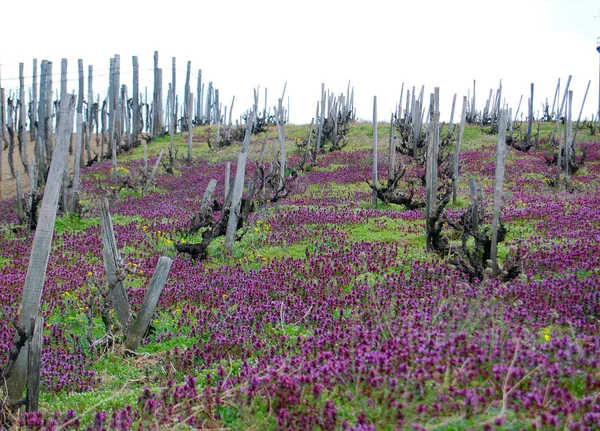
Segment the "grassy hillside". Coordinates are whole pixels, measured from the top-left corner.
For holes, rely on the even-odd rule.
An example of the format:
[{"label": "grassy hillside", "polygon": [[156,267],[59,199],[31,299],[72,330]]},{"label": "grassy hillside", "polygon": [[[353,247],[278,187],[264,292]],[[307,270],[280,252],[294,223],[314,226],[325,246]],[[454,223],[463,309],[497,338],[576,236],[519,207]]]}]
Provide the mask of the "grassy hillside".
[{"label": "grassy hillside", "polygon": [[[585,128],[578,132],[578,150],[586,153],[585,165],[571,178],[571,190],[547,184],[556,172],[545,160],[554,150],[548,142],[554,125],[541,124],[539,147],[526,153],[508,149],[502,218],[509,231],[498,252],[503,266],[515,260],[518,247],[523,257],[523,273],[509,282],[472,280],[448,262],[450,257],[425,252],[425,212],[380,202],[373,210],[368,180],[372,171],[372,124],[352,124],[344,151],[320,153],[309,171],[295,169],[302,155],[296,146],[307,134],[308,126],[286,125],[287,163],[294,175],[288,182],[289,196],[250,214],[247,231],[231,253],[225,252],[222,239],[213,241],[203,262],[175,252],[174,243],[198,241],[200,237],[183,233],[198,210],[205,188],[212,177],[218,181],[215,197],[223,199],[226,161],[235,169],[239,144],[214,151],[206,145],[207,127],[194,128],[193,163],[177,160],[173,176],[160,169],[154,187],[146,193],[126,188],[114,193],[110,160],[84,169],[82,176],[82,215],[59,215],[43,296],[42,311],[45,321],[40,414],[19,414],[13,421],[14,429],[215,429],[382,429],[451,430],[474,429],[600,429],[600,192],[600,146]],[[173,266],[153,319],[152,330],[135,353],[124,350],[119,326],[114,325],[115,343],[95,350],[89,343],[107,334],[101,316],[104,273],[97,200],[108,193],[116,237],[127,271],[125,286],[137,312],[160,255],[173,257]],[[14,200],[0,202],[0,303],[0,364],[6,361],[15,332],[10,323],[18,308],[33,235],[15,230]],[[465,129],[457,202],[447,207],[448,216],[458,219],[468,206],[468,180],[474,176],[484,192],[486,209],[491,210],[496,140],[475,125]],[[119,177],[135,179],[143,169],[141,146],[119,158]],[[386,179],[389,125],[379,124],[380,178]],[[265,134],[252,136],[247,178],[253,174]],[[273,161],[277,132],[270,128],[265,161]],[[150,144],[151,163],[170,140],[166,137]],[[186,135],[176,137],[179,158],[187,155]]]}]

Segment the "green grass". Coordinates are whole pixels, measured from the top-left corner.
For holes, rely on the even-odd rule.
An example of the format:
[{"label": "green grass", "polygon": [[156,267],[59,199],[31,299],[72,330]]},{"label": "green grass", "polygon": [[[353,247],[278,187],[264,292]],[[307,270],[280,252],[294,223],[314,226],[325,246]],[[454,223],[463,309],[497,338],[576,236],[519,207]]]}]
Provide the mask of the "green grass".
[{"label": "green grass", "polygon": [[[95,359],[93,366],[101,380],[100,389],[87,393],[54,394],[42,393],[41,408],[47,411],[74,409],[85,413],[82,419],[86,423],[92,421],[92,410],[120,408],[127,404],[135,404],[141,388],[146,385],[157,392],[165,376],[164,356],[175,348],[188,349],[199,342],[177,324],[182,310],[176,308],[162,314],[153,323],[156,333],[149,336],[149,343],[139,346],[136,356],[128,356],[118,351],[104,353]],[[366,272],[358,276],[354,282],[344,288],[344,293],[349,293],[357,283],[377,284],[385,274],[403,272],[409,276],[412,261],[432,261],[440,258],[425,252],[424,220],[408,221],[381,216],[359,224],[345,224],[337,227],[347,235],[350,242],[366,242],[401,243],[397,264],[380,273]],[[307,250],[324,239],[318,238],[288,245],[265,245],[266,230],[258,226],[251,226],[244,238],[234,246],[233,255],[223,253],[223,238],[213,241],[208,250],[209,259],[204,264],[208,268],[239,264],[246,270],[256,269],[271,261],[287,258],[304,259]],[[225,405],[218,407],[223,424],[234,429],[273,429],[276,425],[275,416],[270,412],[267,398],[254,398],[249,405]],[[383,407],[372,408],[366,395],[358,393],[351,400],[342,392],[323,394],[320,400],[310,400],[320,407],[329,396],[339,406],[339,417],[355,425],[357,411],[367,411],[367,417],[381,429],[393,429],[388,420],[394,417],[394,410]],[[46,322],[65,325],[83,340],[89,325],[81,303],[72,292],[74,298],[67,300],[67,312],[49,315]],[[265,334],[274,349],[284,335],[291,344],[298,344],[315,333],[308,324],[283,322],[267,324]],[[492,409],[468,419],[460,415],[436,418],[428,426],[434,430],[461,430],[467,428],[479,429],[499,412]],[[373,127],[370,122],[351,124],[346,150],[371,149],[373,142]],[[358,191],[370,192],[368,185],[360,182],[353,184],[308,185],[307,193],[318,196],[323,195],[351,196]],[[237,143],[217,151],[209,148],[206,142],[194,142],[194,156],[213,162],[236,159],[240,147]],[[99,224],[99,219],[69,215],[56,218],[57,233],[84,231]],[[464,148],[471,149],[495,144],[497,136],[483,134],[479,126],[466,126],[463,138]],[[506,241],[510,242],[523,236],[524,240],[536,233],[536,220],[510,222]],[[200,242],[201,232],[193,235],[170,237],[156,237],[155,252],[174,256],[173,241]],[[306,138],[309,125],[286,125],[286,144],[288,155],[297,152],[296,140]],[[140,216],[113,215],[113,222],[118,225],[146,225],[148,221]],[[150,142],[148,154],[155,155],[163,148],[168,148],[171,137],[167,135]],[[179,160],[187,155],[187,134],[174,137]],[[390,124],[379,123],[378,136],[381,148],[387,148]],[[518,429],[524,426],[513,411],[508,411],[504,429]],[[265,133],[252,137],[251,157],[257,158]],[[458,210],[468,208],[469,196],[460,194],[455,204],[450,203],[447,208]],[[578,395],[585,396],[585,383],[579,375],[570,384]],[[93,318],[92,335],[97,339],[103,335],[104,329],[100,318]],[[141,146],[123,155],[119,160],[136,160],[144,156]],[[405,211],[404,207],[377,201],[378,211]],[[146,279],[133,275],[125,281],[128,288],[139,288]],[[206,364],[207,368],[199,372],[198,384],[203,385],[205,374],[213,373],[219,364]],[[498,259],[503,263],[510,251],[505,242],[498,245]],[[141,252],[136,244],[128,244],[124,250],[124,256],[136,256]],[[543,137],[553,133],[554,124],[543,124],[539,135]],[[119,198],[140,197],[141,192],[122,190]],[[239,360],[221,360],[225,367],[240,368]],[[582,279],[594,276],[598,272],[581,270],[576,273]],[[205,136],[208,126],[194,128],[194,137]],[[356,203],[358,208],[372,209],[371,199]],[[346,165],[332,164],[317,170],[334,171]],[[175,334],[167,340],[157,341],[156,334]],[[277,140],[277,130],[271,125],[268,138]],[[433,396],[436,387],[427,387],[424,397]],[[5,241],[14,238],[13,232],[4,231]],[[588,138],[583,129],[578,136],[580,142]],[[8,259],[0,258],[0,268],[9,263]],[[278,211],[290,210],[293,206],[279,206]],[[334,318],[338,319],[343,311],[334,310]],[[461,192],[468,190],[467,184],[461,182]],[[269,142],[266,153],[271,156],[272,146]],[[562,332],[553,328],[551,337]],[[181,381],[183,374],[176,374],[176,380]],[[167,193],[160,189],[152,189],[156,193]],[[545,342],[542,334],[539,342]]]},{"label": "green grass", "polygon": [[100,224],[100,219],[96,217],[97,218],[85,218],[79,215],[75,214],[68,214],[57,218],[55,222],[55,228],[57,233],[62,233],[66,231],[70,232],[79,231],[86,231],[89,227],[96,226]]}]

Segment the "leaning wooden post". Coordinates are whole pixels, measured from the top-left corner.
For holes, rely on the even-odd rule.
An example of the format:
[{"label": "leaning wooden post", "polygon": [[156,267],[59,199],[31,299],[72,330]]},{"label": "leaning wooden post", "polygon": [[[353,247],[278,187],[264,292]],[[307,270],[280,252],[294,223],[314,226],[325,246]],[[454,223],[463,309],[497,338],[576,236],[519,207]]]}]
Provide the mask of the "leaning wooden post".
[{"label": "leaning wooden post", "polygon": [[505,169],[505,161],[506,137],[507,119],[508,113],[506,109],[502,109],[500,113],[500,118],[496,156],[496,165],[494,187],[493,217],[492,222],[492,237],[491,250],[492,270],[494,275],[499,274],[499,269],[497,259],[497,253],[498,231],[499,226]]},{"label": "leaning wooden post", "polygon": [[147,180],[146,185],[146,187],[149,187],[152,183],[157,172],[160,164],[160,162],[164,154],[164,147],[159,154],[159,155],[155,163],[150,176]]},{"label": "leaning wooden post", "polygon": [[113,227],[112,219],[110,215],[108,199],[103,197],[100,202],[100,220],[103,244],[104,244],[104,264],[108,285],[108,293],[111,298],[115,311],[120,322],[124,332],[127,333],[131,317],[131,310],[129,301],[124,287],[122,282],[123,278],[122,260],[116,242]]},{"label": "leaning wooden post", "polygon": [[44,320],[43,316],[39,316],[35,319],[32,319],[31,328],[32,330],[29,335],[28,365],[26,407],[27,412],[34,412],[38,410],[38,406],[40,390],[41,370],[41,357],[43,341],[43,336]]},{"label": "leaning wooden post", "polygon": [[455,149],[453,161],[453,203],[456,204],[458,182],[459,170],[460,146],[461,146],[466,120],[467,98],[465,95],[463,98],[463,103],[461,115],[461,120],[458,131],[457,136]]},{"label": "leaning wooden post", "polygon": [[456,104],[457,95],[456,92],[453,96],[453,98],[451,112],[449,123],[448,136],[451,137],[453,133],[454,127],[454,122],[453,124],[455,110]]},{"label": "leaning wooden post", "polygon": [[172,260],[166,256],[162,256],[159,260],[156,268],[144,297],[140,310],[128,331],[125,343],[125,347],[132,351],[136,350],[144,336],[149,326],[161,293],[171,268]]},{"label": "leaning wooden post", "polygon": [[234,182],[232,198],[226,233],[225,244],[225,250],[229,252],[232,251],[238,224],[239,212],[244,185],[246,163],[248,154],[248,148],[256,114],[256,103],[249,117],[247,123],[244,140],[241,152],[239,153]]},{"label": "leaning wooden post", "polygon": [[[22,309],[18,319],[19,324],[26,328],[31,324],[31,319],[37,318],[40,308],[42,293],[51,247],[62,179],[67,163],[69,139],[73,126],[73,112],[75,104],[75,99],[72,95],[61,100],[61,118],[57,135],[55,148],[50,167],[47,183],[41,205],[40,213],[33,242],[21,303]],[[12,403],[18,402],[22,397],[27,377],[27,362],[28,355],[27,348],[22,348],[16,361],[13,369],[7,380],[8,399]]]},{"label": "leaning wooden post", "polygon": [[373,103],[373,175],[373,194],[372,201],[374,209],[378,208],[377,207],[377,199],[378,177],[378,140],[377,117],[377,96],[374,96]]},{"label": "leaning wooden post", "polygon": [[205,219],[208,214],[209,209],[212,203],[212,197],[215,191],[217,183],[217,179],[211,179],[208,184],[202,199],[201,204],[200,210],[196,216],[193,223],[194,226],[200,226]]},{"label": "leaning wooden post", "polygon": [[[591,83],[590,79],[586,88],[583,99],[578,118],[576,124],[575,131],[573,137],[573,141],[572,145],[573,149],[574,153],[576,149],[576,141],[577,135],[579,128],[579,124],[581,119],[582,113],[585,103],[589,89]],[[593,124],[593,120],[592,118],[592,122]]]}]

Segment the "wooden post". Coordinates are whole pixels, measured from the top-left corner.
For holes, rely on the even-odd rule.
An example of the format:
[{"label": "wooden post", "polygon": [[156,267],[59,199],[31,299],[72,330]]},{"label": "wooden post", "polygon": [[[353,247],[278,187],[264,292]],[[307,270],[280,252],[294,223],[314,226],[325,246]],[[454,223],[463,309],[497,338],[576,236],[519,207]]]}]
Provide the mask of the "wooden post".
[{"label": "wooden post", "polygon": [[497,253],[498,231],[500,221],[500,217],[503,189],[505,166],[506,133],[508,112],[503,108],[500,112],[500,121],[499,125],[496,158],[496,165],[494,187],[493,217],[492,222],[492,237],[491,250],[492,270],[494,275],[499,274],[499,268],[497,260]]},{"label": "wooden post", "polygon": [[473,83],[473,87],[472,102],[470,108],[471,108],[470,115],[471,122],[474,122],[476,115],[476,81],[474,78]]},{"label": "wooden post", "polygon": [[203,119],[202,112],[203,101],[202,98],[202,70],[198,69],[197,91],[196,112],[196,124],[198,125],[202,124]]},{"label": "wooden post", "polygon": [[228,140],[230,139],[230,135],[232,124],[232,118],[233,108],[235,100],[235,94],[232,99],[232,100],[229,111],[229,121],[227,125],[226,139]]},{"label": "wooden post", "polygon": [[477,193],[476,178],[470,178],[469,182],[470,190],[471,207],[472,228],[472,232],[476,235],[473,235],[475,238],[478,233],[478,225],[479,221],[477,203]]},{"label": "wooden post", "polygon": [[572,152],[572,145],[573,133],[572,112],[573,92],[569,90],[568,97],[567,119],[566,128],[565,157],[565,181],[567,188],[569,185],[569,173],[569,166],[571,162]]},{"label": "wooden post", "polygon": [[78,191],[80,179],[80,171],[82,151],[83,127],[83,110],[84,88],[84,78],[83,59],[78,59],[79,85],[79,92],[77,104],[76,140],[75,157],[74,163],[73,184],[72,188],[70,212],[72,213],[76,213],[79,197]]},{"label": "wooden post", "polygon": [[322,138],[323,129],[324,121],[326,117],[325,112],[325,94],[324,83],[322,83],[321,100],[321,111],[320,115],[317,119],[318,125],[317,135],[317,139],[315,145],[315,152],[313,156],[313,164],[316,158],[316,154],[320,151],[320,149]]},{"label": "wooden post", "polygon": [[107,145],[106,139],[107,131],[107,119],[108,115],[107,112],[107,108],[108,100],[105,98],[102,105],[100,118],[101,122],[101,147],[100,160],[103,160],[105,157],[105,148]]},{"label": "wooden post", "polygon": [[215,94],[215,119],[216,127],[215,146],[215,150],[219,148],[220,135],[220,131],[221,121],[220,116],[219,95],[219,91],[220,90],[216,89],[214,90]]},{"label": "wooden post", "polygon": [[[394,135],[394,114],[392,113],[390,117],[390,145],[388,157],[388,161],[389,165],[388,170],[388,177],[391,181],[396,175],[396,138]],[[400,118],[397,120],[400,121]]]},{"label": "wooden post", "polygon": [[16,180],[17,206],[18,220],[20,224],[23,224],[25,216],[24,215],[23,193],[20,172],[20,170],[16,170]]},{"label": "wooden post", "polygon": [[29,337],[28,364],[27,383],[27,394],[26,398],[27,404],[26,409],[29,413],[38,411],[38,406],[40,390],[41,370],[41,358],[43,339],[44,317],[39,315],[36,319],[32,319],[31,326],[31,331]]},{"label": "wooden post", "polygon": [[[313,131],[314,119],[312,117],[308,132],[306,145],[304,151],[302,163],[303,169],[305,166],[308,155],[310,147],[311,139]],[[266,139],[263,145],[263,151],[266,144]],[[317,116],[318,114],[318,106],[317,108]]]},{"label": "wooden post", "polygon": [[126,147],[130,149],[132,145],[131,130],[131,123],[130,119],[132,115],[129,107],[128,100],[128,91],[127,87],[124,83],[121,87],[121,114],[122,122],[121,120],[122,131],[121,136],[126,136]]},{"label": "wooden post", "polygon": [[153,123],[152,136],[155,137],[159,134],[163,132],[163,123],[162,116],[163,118],[162,97],[162,70],[158,66],[158,51],[154,51],[154,79],[153,102]]},{"label": "wooden post", "polygon": [[146,187],[148,187],[151,185],[154,178],[158,170],[160,163],[161,160],[164,154],[164,147],[159,154],[159,155],[155,163],[150,176],[147,180]]},{"label": "wooden post", "polygon": [[530,83],[530,94],[528,110],[528,118],[527,137],[528,142],[531,138],[533,122],[533,105],[534,87],[534,83]]},{"label": "wooden post", "polygon": [[439,111],[434,111],[432,122],[428,135],[427,154],[426,189],[426,217],[427,250],[431,250],[431,230],[433,218],[436,212],[437,206],[438,155],[439,151],[439,121],[440,115]]},{"label": "wooden post", "polygon": [[253,109],[248,118],[246,130],[241,152],[239,153],[233,190],[231,206],[226,233],[225,244],[225,250],[229,252],[232,251],[238,224],[240,204],[243,192],[245,175],[245,170],[248,153],[248,147],[249,145],[257,107],[255,102]]},{"label": "wooden post", "polygon": [[144,297],[140,310],[128,331],[125,343],[125,347],[131,351],[135,351],[139,345],[145,334],[151,321],[153,315],[161,293],[171,268],[172,260],[166,256],[162,256],[159,260],[156,268]]},{"label": "wooden post", "polygon": [[374,96],[373,103],[373,169],[372,173],[373,179],[373,193],[372,200],[373,208],[377,210],[377,199],[378,177],[378,139],[377,116],[377,96]]},{"label": "wooden post", "polygon": [[37,134],[37,128],[36,124],[37,120],[37,116],[38,90],[38,62],[37,58],[33,60],[32,88],[32,96],[31,105],[29,113],[30,129],[30,141],[34,143],[36,142]]},{"label": "wooden post", "polygon": [[224,193],[224,200],[227,199],[228,193],[229,195],[230,181],[231,162],[226,162],[225,168],[225,172]]},{"label": "wooden post", "polygon": [[[190,82],[191,70],[191,61],[187,61],[186,77],[184,89],[184,104],[183,121],[186,121],[186,124],[188,124],[189,119],[192,115],[192,110],[189,109],[190,105],[189,101],[191,92]],[[193,106],[193,96],[191,105]],[[183,122],[182,125],[183,128]]]},{"label": "wooden post", "polygon": [[[575,130],[573,137],[573,141],[572,145],[574,153],[576,149],[575,144],[576,146],[576,139],[579,128],[579,124],[581,119],[582,114],[585,103],[589,89],[590,88],[591,80],[589,80],[587,85],[582,104],[580,110],[576,125]],[[593,118],[592,121],[593,123]]]},{"label": "wooden post", "polygon": [[206,218],[208,214],[209,209],[212,204],[212,197],[215,191],[217,183],[217,180],[211,179],[208,184],[205,190],[201,203],[200,209],[198,213],[197,213],[193,222],[193,226],[201,226],[203,222]]},{"label": "wooden post", "polygon": [[176,125],[176,62],[176,58],[172,56],[172,72],[171,95],[171,99],[170,124],[169,128],[170,136],[170,143],[169,152],[170,162],[174,159],[175,155],[175,150],[174,137]]},{"label": "wooden post", "polygon": [[138,142],[139,137],[141,130],[140,120],[139,87],[139,65],[137,56],[132,56],[133,76],[133,80],[132,95],[133,103],[132,110],[133,108],[132,119],[132,133],[134,138],[134,142]]},{"label": "wooden post", "polygon": [[205,124],[211,124],[211,114],[213,102],[213,89],[212,82],[209,82],[208,85],[206,99]]},{"label": "wooden post", "polygon": [[[45,135],[44,139],[46,150],[47,165],[48,167],[53,156],[53,150],[54,146],[52,140],[53,125],[52,114],[53,105],[52,96],[53,92],[52,85],[53,84],[52,77],[52,62],[48,61],[46,71],[46,90],[45,101],[46,103],[44,117],[43,121],[45,122]],[[40,123],[43,118],[39,118]]]},{"label": "wooden post", "polygon": [[[20,149],[23,166],[27,169],[28,162],[27,145],[26,120],[27,114],[27,110],[25,98],[24,73],[24,64],[20,62],[19,67],[19,103],[20,107],[19,114],[19,128],[18,126],[19,140],[21,145]],[[30,177],[30,181],[32,180]]]},{"label": "wooden post", "polygon": [[456,92],[453,96],[453,98],[451,112],[449,123],[448,136],[451,137],[453,133],[454,124],[453,123],[455,108],[457,95]]},{"label": "wooden post", "polygon": [[457,190],[459,171],[459,165],[460,149],[462,141],[466,121],[467,97],[463,97],[463,104],[461,114],[461,120],[458,131],[457,136],[455,149],[453,161],[453,203],[456,203],[457,194]]},{"label": "wooden post", "polygon": [[127,333],[131,317],[131,309],[127,294],[122,282],[124,276],[122,266],[122,259],[118,250],[114,233],[112,219],[109,210],[108,198],[102,198],[100,202],[100,220],[103,244],[104,246],[104,264],[108,285],[109,292],[114,308],[124,332]]},{"label": "wooden post", "polygon": [[555,113],[555,108],[558,100],[560,89],[560,78],[558,78],[558,81],[554,96],[553,102],[552,109],[550,113],[550,116],[553,117]]},{"label": "wooden post", "polygon": [[5,119],[5,105],[4,101],[5,99],[5,95],[4,88],[0,88],[0,201],[2,198],[2,189],[3,167],[2,169],[3,163],[3,154],[4,140],[5,126],[6,128]]},{"label": "wooden post", "polygon": [[[67,164],[67,155],[69,139],[73,126],[73,112],[75,104],[74,96],[69,96],[61,101],[61,119],[56,140],[56,145],[52,160],[35,233],[22,296],[19,324],[26,327],[37,317],[40,309],[42,293],[51,247],[63,173]],[[20,353],[13,369],[7,380],[8,397],[11,403],[19,401],[22,397],[27,377],[28,348],[24,348]]]},{"label": "wooden post", "polygon": [[193,103],[194,97],[193,93],[189,93],[188,96],[187,112],[188,112],[187,118],[188,134],[188,162],[192,162],[192,156],[193,134]]},{"label": "wooden post", "polygon": [[[477,187],[475,178],[470,178],[469,183],[470,188],[471,208],[472,232],[473,239],[475,238],[474,250],[474,254],[479,260],[482,253],[479,229],[479,207],[477,193]],[[482,263],[485,265],[485,262]]]},{"label": "wooden post", "polygon": [[286,159],[285,141],[284,118],[284,114],[282,106],[282,98],[278,98],[278,108],[275,116],[280,146],[280,161],[279,184],[280,189],[283,185],[285,175]]},{"label": "wooden post", "polygon": [[93,108],[93,66],[89,64],[88,69],[88,83],[87,104],[88,102],[87,111],[86,144],[87,159],[91,162],[91,144],[92,132],[94,127]]}]

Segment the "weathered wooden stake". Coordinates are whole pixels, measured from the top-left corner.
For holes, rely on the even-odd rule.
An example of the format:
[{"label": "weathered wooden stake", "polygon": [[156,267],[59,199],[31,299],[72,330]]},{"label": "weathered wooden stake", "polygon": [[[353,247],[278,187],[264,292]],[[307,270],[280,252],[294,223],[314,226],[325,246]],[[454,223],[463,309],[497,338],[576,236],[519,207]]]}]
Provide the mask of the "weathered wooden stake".
[{"label": "weathered wooden stake", "polygon": [[39,315],[36,319],[32,319],[31,326],[31,331],[29,335],[28,365],[27,384],[27,394],[26,398],[27,404],[26,409],[29,413],[38,411],[38,406],[40,390],[41,370],[41,358],[43,339],[44,317]]},{"label": "weathered wooden stake", "polygon": [[76,212],[79,199],[78,189],[79,189],[82,149],[83,129],[83,111],[84,89],[84,77],[83,60],[79,58],[78,62],[79,84],[79,92],[77,104],[76,140],[74,167],[72,192],[71,194],[70,211],[72,214]]},{"label": "weathered wooden stake", "polygon": [[224,199],[226,199],[229,193],[230,183],[230,182],[231,162],[226,162],[225,169],[225,173],[224,194]]},{"label": "weathered wooden stake", "polygon": [[19,223],[22,224],[24,221],[24,213],[23,196],[21,178],[20,174],[20,170],[16,170],[16,179],[17,207],[17,211]]},{"label": "weathered wooden stake", "polygon": [[132,324],[128,332],[124,347],[132,351],[136,350],[144,336],[149,326],[161,293],[171,268],[172,260],[168,257],[162,256],[159,260],[156,268],[144,297],[140,310]]},{"label": "weathered wooden stake", "polygon": [[5,123],[5,104],[4,106],[5,95],[4,88],[0,88],[0,201],[2,198],[2,185],[3,170],[2,166],[3,158],[4,136],[6,124]]},{"label": "weathered wooden stake", "polygon": [[132,117],[132,132],[135,143],[139,139],[139,135],[141,131],[140,119],[139,90],[139,65],[137,56],[132,56],[133,76],[132,99],[133,104],[132,108],[133,110]]},{"label": "weathered wooden stake", "polygon": [[498,231],[500,220],[500,216],[502,199],[505,168],[506,136],[507,121],[508,113],[506,109],[500,110],[500,118],[496,156],[496,165],[494,187],[493,217],[492,222],[492,237],[491,250],[492,270],[494,275],[499,274],[499,268],[497,258],[497,253]]},{"label": "weathered wooden stake", "polygon": [[189,93],[188,98],[187,110],[188,114],[186,118],[187,118],[188,133],[188,162],[192,162],[193,128],[193,105],[194,97],[193,93]]},{"label": "weathered wooden stake", "polygon": [[112,219],[109,210],[108,198],[102,198],[100,202],[100,220],[103,244],[104,246],[104,266],[108,284],[108,293],[111,299],[116,313],[124,332],[127,333],[130,324],[131,314],[131,310],[129,300],[122,281],[124,277],[122,259],[118,250],[114,233]]},{"label": "weathered wooden stake", "polygon": [[256,95],[255,97],[255,103],[252,111],[248,118],[246,128],[244,140],[241,152],[239,153],[233,190],[231,206],[226,233],[225,244],[225,250],[229,252],[232,251],[239,218],[239,211],[244,187],[245,171],[246,164],[248,153],[248,148],[256,114]]},{"label": "weathered wooden stake", "polygon": [[396,154],[396,150],[395,137],[393,132],[394,130],[394,114],[392,113],[390,121],[389,149],[388,159],[389,163],[388,174],[389,179],[393,179],[395,175]]},{"label": "weathered wooden stake", "polygon": [[377,116],[377,96],[374,96],[373,103],[373,172],[373,190],[372,203],[375,210],[377,207],[377,199],[378,177],[378,139]]},{"label": "weathered wooden stake", "polygon": [[27,169],[28,162],[27,151],[26,123],[27,111],[25,99],[24,72],[24,63],[19,63],[19,101],[18,105],[19,109],[18,126],[18,140],[20,145],[19,150],[24,168]]},{"label": "weathered wooden stake", "polygon": [[[51,247],[63,173],[67,164],[67,155],[69,139],[73,126],[73,112],[75,104],[75,99],[72,95],[61,101],[61,119],[56,140],[56,145],[50,167],[47,183],[41,205],[40,213],[33,242],[21,303],[22,310],[19,316],[19,324],[27,328],[33,319],[37,317],[40,309],[41,299]],[[12,403],[18,402],[23,394],[27,377],[28,348],[24,348],[20,353],[13,369],[7,380],[8,399]]]},{"label": "weathered wooden stake", "polygon": [[37,118],[38,91],[38,62],[37,58],[33,60],[32,88],[31,108],[29,113],[30,129],[30,141],[34,143],[36,142],[37,134],[37,130],[36,126]]},{"label": "weathered wooden stake", "polygon": [[568,97],[567,119],[566,128],[565,157],[565,183],[568,188],[570,179],[569,174],[569,166],[571,161],[572,153],[573,127],[572,116],[572,112],[573,92],[569,90]]},{"label": "weathered wooden stake", "polygon": [[150,176],[147,180],[146,187],[148,187],[151,185],[154,178],[158,170],[160,163],[161,160],[164,154],[164,147],[159,154],[159,155],[155,163]]},{"label": "weathered wooden stake", "polygon": [[455,149],[453,161],[453,203],[456,203],[459,172],[460,146],[461,147],[464,130],[466,123],[466,113],[467,105],[468,101],[466,96],[464,96],[461,114],[461,120],[458,131],[457,136]]},{"label": "weathered wooden stake", "polygon": [[528,117],[527,136],[527,140],[530,140],[531,138],[533,122],[533,107],[534,87],[534,83],[530,83],[530,95],[528,107]]}]

